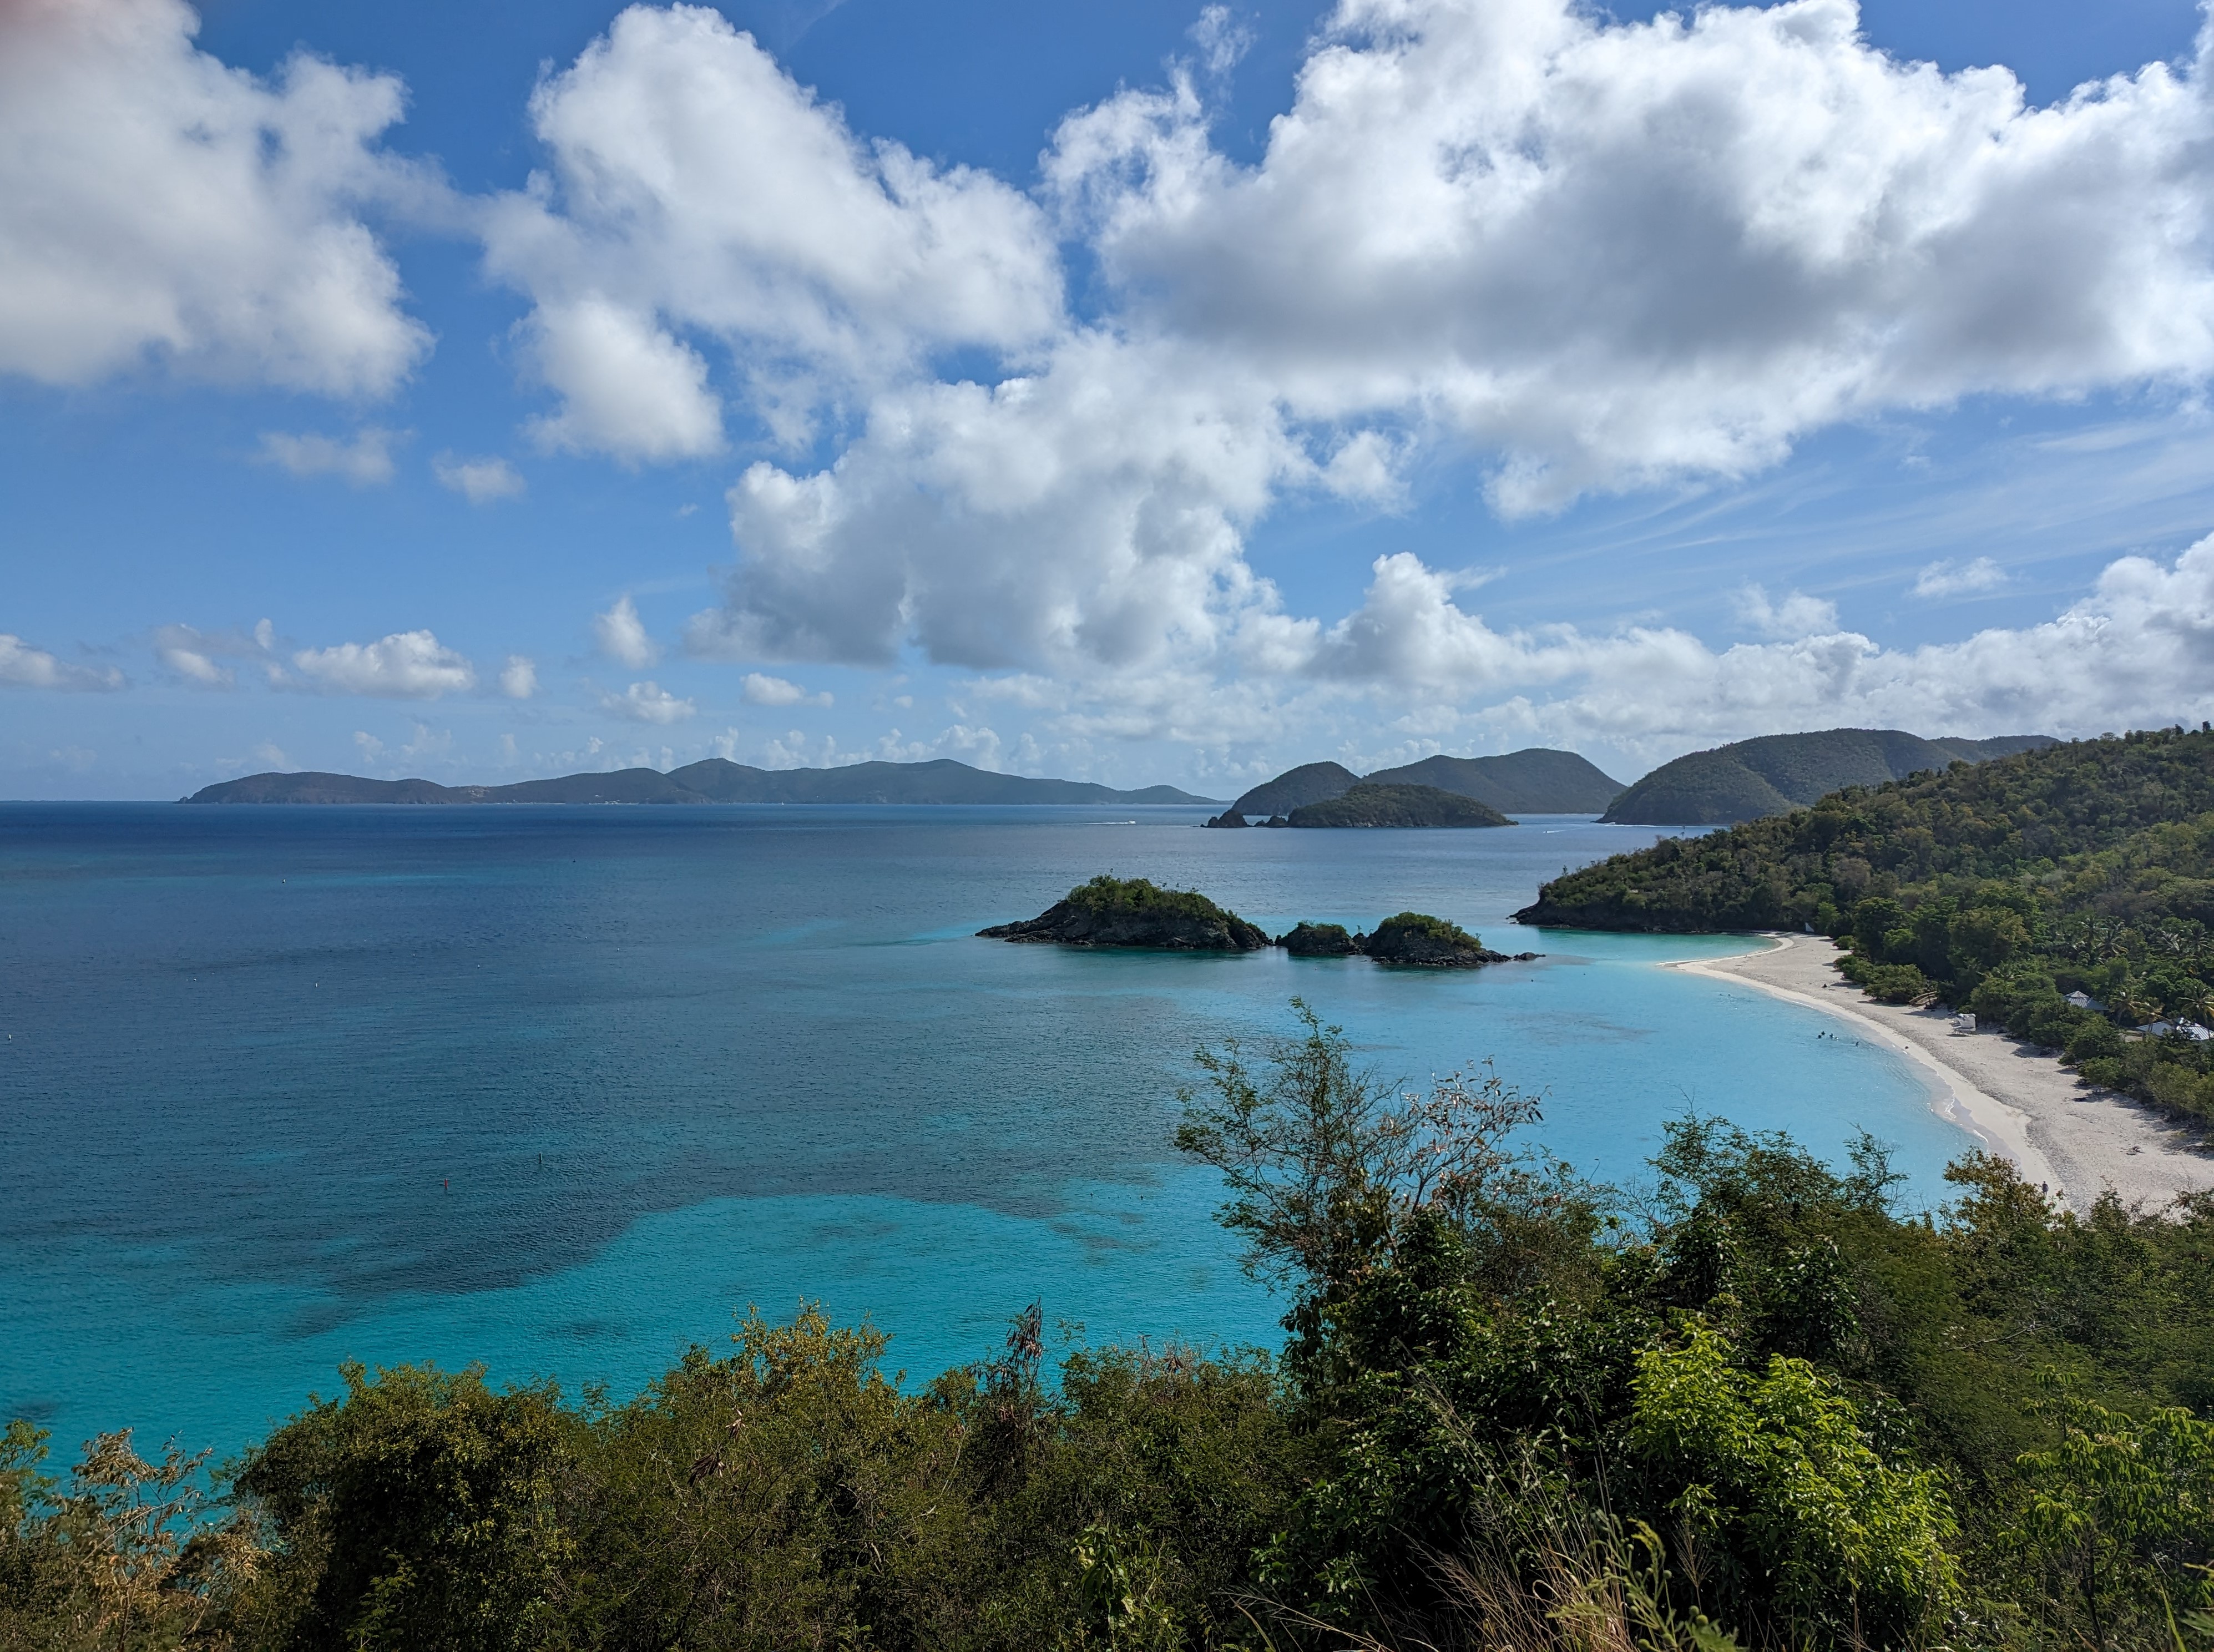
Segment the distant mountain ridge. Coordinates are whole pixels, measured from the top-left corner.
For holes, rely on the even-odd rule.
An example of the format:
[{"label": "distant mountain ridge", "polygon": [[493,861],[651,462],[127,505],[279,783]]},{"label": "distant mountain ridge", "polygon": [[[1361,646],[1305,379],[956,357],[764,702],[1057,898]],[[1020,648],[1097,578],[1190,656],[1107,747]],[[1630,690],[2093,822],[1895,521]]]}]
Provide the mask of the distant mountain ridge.
[{"label": "distant mountain ridge", "polygon": [[382,780],[327,773],[262,774],[207,786],[181,801],[192,804],[402,804],[431,805],[760,803],[918,805],[998,804],[1202,805],[1215,802],[1164,785],[1126,792],[1093,783],[995,774],[946,758],[916,763],[869,762],[839,768],[768,770],[712,757],[666,773],[642,768],[493,786],[448,786],[420,779]]},{"label": "distant mountain ridge", "polygon": [[1513,825],[1507,815],[1471,797],[1428,786],[1379,783],[1365,780],[1338,796],[1301,806],[1291,812],[1287,823],[1292,828],[1485,828]]},{"label": "distant mountain ridge", "polygon": [[1898,730],[1838,729],[1758,737],[1681,756],[1650,773],[1614,798],[1601,818],[1609,823],[1728,826],[1805,807],[1846,786],[1877,786],[1923,771],[1942,771],[1957,761],[1981,762],[2058,743],[2050,737],[2030,735],[1976,740],[1952,737],[1929,739]]},{"label": "distant mountain ridge", "polygon": [[1229,812],[1265,819],[1278,815],[1288,816],[1294,810],[1342,795],[1360,781],[1360,777],[1334,761],[1300,765],[1247,791],[1232,805]]},{"label": "distant mountain ridge", "polygon": [[1624,787],[1576,753],[1538,748],[1493,756],[1466,758],[1438,756],[1362,777],[1331,761],[1299,766],[1245,792],[1231,805],[1230,812],[1264,819],[1340,797],[1357,784],[1425,786],[1468,798],[1502,813],[1596,813],[1605,809]]},{"label": "distant mountain ridge", "polygon": [[1577,753],[1534,747],[1492,757],[1459,758],[1440,755],[1398,768],[1374,772],[1365,777],[1365,784],[1425,786],[1468,797],[1504,813],[1593,813],[1603,811],[1624,787]]}]

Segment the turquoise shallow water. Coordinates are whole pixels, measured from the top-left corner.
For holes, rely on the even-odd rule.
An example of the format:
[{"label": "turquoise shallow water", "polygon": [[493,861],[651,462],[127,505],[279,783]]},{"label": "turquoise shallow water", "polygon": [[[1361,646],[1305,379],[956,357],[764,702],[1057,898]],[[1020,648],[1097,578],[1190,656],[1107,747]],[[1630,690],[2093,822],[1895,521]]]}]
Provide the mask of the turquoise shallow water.
[{"label": "turquoise shallow water", "polygon": [[[334,1382],[339,1361],[483,1360],[496,1375],[639,1386],[690,1342],[720,1339],[747,1302],[786,1315],[804,1295],[893,1333],[891,1361],[919,1377],[993,1349],[1007,1317],[1032,1299],[1088,1337],[1273,1343],[1279,1306],[1244,1279],[1210,1215],[1214,1190],[1168,1146],[1196,1044],[1286,1030],[1294,993],[1342,1024],[1379,1071],[1413,1081],[1482,1058],[1546,1099],[1540,1140],[1587,1172],[1634,1178],[1667,1119],[1694,1107],[1835,1152],[1860,1125],[1895,1143],[1914,1198],[1937,1199],[1942,1163],[1970,1145],[1894,1053],[1830,1037],[1819,1014],[1656,966],[1664,959],[1743,951],[1744,941],[1520,931],[1504,921],[1545,877],[1654,835],[1568,817],[1469,832],[1199,832],[1200,811],[889,809],[380,810],[0,805],[0,1414],[33,1416],[68,1451],[95,1429],[126,1424],[228,1451]],[[1542,960],[1460,975],[1385,971],[1361,961],[1072,952],[976,940],[976,927],[1038,911],[1076,881],[1108,868],[1201,889],[1275,932],[1303,917],[1364,926],[1404,907],[1440,913]]]}]

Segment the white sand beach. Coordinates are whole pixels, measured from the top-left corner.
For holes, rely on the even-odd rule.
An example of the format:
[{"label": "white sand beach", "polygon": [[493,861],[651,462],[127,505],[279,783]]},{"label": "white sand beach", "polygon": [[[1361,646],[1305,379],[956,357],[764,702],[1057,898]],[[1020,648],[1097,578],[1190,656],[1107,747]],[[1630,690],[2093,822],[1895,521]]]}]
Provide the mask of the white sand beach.
[{"label": "white sand beach", "polygon": [[1771,935],[1763,949],[1740,957],[1677,963],[1667,966],[1806,1004],[1854,1025],[1858,1037],[1886,1038],[1911,1061],[1930,1083],[1935,1107],[2016,1165],[2027,1179],[2046,1184],[2080,1213],[2110,1187],[2127,1203],[2158,1210],[2180,1192],[2214,1188],[2214,1154],[2198,1150],[2199,1133],[2177,1127],[2159,1112],[2128,1098],[2085,1087],[2056,1058],[1997,1032],[1956,1033],[1946,1012],[1880,1005],[1868,999],[1834,971],[1837,946],[1823,936]]}]

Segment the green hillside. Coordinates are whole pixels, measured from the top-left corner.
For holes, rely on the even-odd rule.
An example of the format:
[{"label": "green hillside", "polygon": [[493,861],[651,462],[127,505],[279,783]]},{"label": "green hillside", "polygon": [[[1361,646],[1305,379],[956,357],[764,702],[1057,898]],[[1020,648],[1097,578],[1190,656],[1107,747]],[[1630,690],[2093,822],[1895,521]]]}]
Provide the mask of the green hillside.
[{"label": "green hillside", "polygon": [[1428,787],[1474,799],[1495,811],[1510,813],[1599,813],[1623,790],[1622,786],[1576,753],[1544,749],[1529,749],[1514,753],[1472,758],[1437,756],[1361,777],[1335,762],[1301,765],[1246,792],[1229,811],[1258,822],[1340,796],[1357,784]]},{"label": "green hillside", "polygon": [[2046,737],[2025,736],[1978,741],[1953,738],[1930,740],[1902,731],[1843,729],[1764,737],[1686,756],[1663,765],[1624,791],[1606,808],[1604,819],[1615,823],[1703,825],[1731,824],[1809,805],[1826,794],[1848,786],[1876,786],[1923,771],[1944,769],[1956,761],[1981,762],[2050,743]]},{"label": "green hillside", "polygon": [[1359,777],[1334,761],[1298,766],[1244,793],[1231,806],[1229,811],[1262,821],[1278,815],[1287,816],[1300,807],[1337,796],[1358,782]]},{"label": "green hillside", "polygon": [[1505,813],[1599,813],[1624,787],[1576,753],[1539,748],[1486,757],[1460,758],[1440,755],[1398,768],[1374,772],[1364,778],[1370,784],[1427,786],[1473,798]]},{"label": "green hillside", "polygon": [[[1847,787],[1809,808],[1615,858],[1546,884],[1518,922],[1663,933],[1812,927],[1848,945],[1847,976],[1891,1002],[1943,999],[2067,1055],[2089,1078],[2179,1111],[2214,1117],[2214,1045],[2180,1034],[2125,1037],[2131,1028],[2163,1020],[2214,1023],[2214,732],[2156,731],[2057,745],[1874,787]],[[2097,1001],[2104,1012],[2069,1004],[2070,993]]]},{"label": "green hillside", "polygon": [[1477,800],[1431,786],[1411,785],[1379,785],[1363,780],[1339,796],[1296,808],[1289,815],[1288,824],[1294,828],[1477,828],[1513,825],[1508,817]]}]

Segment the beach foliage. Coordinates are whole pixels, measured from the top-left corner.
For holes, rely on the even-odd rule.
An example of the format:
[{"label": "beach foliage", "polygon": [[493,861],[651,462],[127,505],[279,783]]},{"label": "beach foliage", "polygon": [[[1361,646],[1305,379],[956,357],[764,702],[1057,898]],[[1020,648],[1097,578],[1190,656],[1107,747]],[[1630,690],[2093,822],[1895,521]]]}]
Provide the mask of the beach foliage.
[{"label": "beach foliage", "polygon": [[1875,786],[1848,786],[1804,809],[1614,858],[1546,884],[1522,921],[1575,927],[1677,932],[1778,928],[1828,933],[1847,949],[1841,970],[1874,998],[1893,1004],[1945,1003],[2063,1055],[2088,1080],[2183,1114],[2214,1120],[2214,1041],[2196,1031],[2214,1026],[2214,731],[2173,728],[2064,743]]}]

